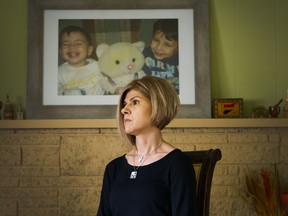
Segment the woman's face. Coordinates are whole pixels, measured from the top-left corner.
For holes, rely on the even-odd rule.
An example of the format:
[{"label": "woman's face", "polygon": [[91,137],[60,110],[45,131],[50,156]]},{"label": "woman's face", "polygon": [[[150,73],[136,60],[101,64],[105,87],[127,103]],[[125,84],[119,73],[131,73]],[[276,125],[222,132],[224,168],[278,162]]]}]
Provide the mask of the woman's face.
[{"label": "woman's face", "polygon": [[178,41],[172,40],[174,41],[167,40],[164,33],[159,31],[155,33],[152,39],[150,46],[154,55],[155,58],[159,60],[162,60],[171,57],[174,53],[178,52]]},{"label": "woman's face", "polygon": [[151,101],[140,92],[132,89],[127,93],[125,98],[124,101],[124,106],[121,111],[121,112],[124,116],[124,122],[125,132],[128,134],[133,135],[135,136],[140,134],[144,134],[154,127],[152,124],[150,119],[152,111]]},{"label": "woman's face", "polygon": [[79,32],[72,32],[68,35],[69,34],[64,34],[61,38],[61,45],[59,49],[59,51],[63,58],[71,65],[75,67],[79,67],[83,66],[87,64],[87,59],[91,54],[93,50],[93,46],[90,46],[88,42],[83,34]]}]

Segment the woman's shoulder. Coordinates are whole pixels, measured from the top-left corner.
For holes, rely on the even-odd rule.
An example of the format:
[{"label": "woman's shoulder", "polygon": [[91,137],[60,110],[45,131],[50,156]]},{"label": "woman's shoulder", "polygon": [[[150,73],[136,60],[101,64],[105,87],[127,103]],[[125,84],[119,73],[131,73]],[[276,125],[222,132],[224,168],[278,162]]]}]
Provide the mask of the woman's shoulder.
[{"label": "woman's shoulder", "polygon": [[115,158],[110,161],[107,165],[107,167],[114,167],[120,164],[122,164],[124,159],[125,159],[125,155],[121,155],[121,156]]},{"label": "woman's shoulder", "polygon": [[175,157],[178,158],[176,157],[181,157],[185,154],[182,152],[183,151],[178,148],[176,148],[172,149],[171,151],[168,151],[170,152],[166,155],[171,157]]},{"label": "woman's shoulder", "polygon": [[189,159],[185,153],[181,150],[177,148],[176,148],[167,155],[168,156],[167,159],[170,160],[171,164],[173,164],[175,166],[181,166],[186,165],[190,166],[190,164],[191,164]]},{"label": "woman's shoulder", "polygon": [[176,148],[176,149],[172,151],[164,158],[163,163],[159,164],[159,166],[162,166],[162,169],[166,169],[168,171],[169,175],[172,179],[176,178],[176,179],[181,176],[181,178],[185,179],[187,178],[191,180],[192,179],[194,179],[195,175],[195,173],[193,165],[190,160],[185,154],[182,150]]}]

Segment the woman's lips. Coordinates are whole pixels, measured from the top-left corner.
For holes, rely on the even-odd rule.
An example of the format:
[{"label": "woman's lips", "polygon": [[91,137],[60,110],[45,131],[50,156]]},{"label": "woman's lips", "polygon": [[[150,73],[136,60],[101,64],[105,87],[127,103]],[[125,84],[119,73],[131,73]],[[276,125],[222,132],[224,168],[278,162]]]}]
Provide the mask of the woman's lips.
[{"label": "woman's lips", "polygon": [[132,121],[129,119],[124,119],[124,123],[128,123]]}]

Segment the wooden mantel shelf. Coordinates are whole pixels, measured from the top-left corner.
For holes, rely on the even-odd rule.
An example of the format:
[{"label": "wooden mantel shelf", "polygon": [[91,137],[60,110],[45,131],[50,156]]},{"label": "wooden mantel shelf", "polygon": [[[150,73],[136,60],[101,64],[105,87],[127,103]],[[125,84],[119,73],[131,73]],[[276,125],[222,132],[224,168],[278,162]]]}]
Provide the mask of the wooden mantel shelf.
[{"label": "wooden mantel shelf", "polygon": [[[270,119],[272,118],[256,118],[234,119],[204,119],[176,119],[171,122],[168,126],[170,128],[234,128],[253,127],[258,128],[288,127],[288,118]],[[69,128],[116,128],[116,123],[115,119],[52,119],[47,120],[0,120],[0,129],[36,129]]]}]

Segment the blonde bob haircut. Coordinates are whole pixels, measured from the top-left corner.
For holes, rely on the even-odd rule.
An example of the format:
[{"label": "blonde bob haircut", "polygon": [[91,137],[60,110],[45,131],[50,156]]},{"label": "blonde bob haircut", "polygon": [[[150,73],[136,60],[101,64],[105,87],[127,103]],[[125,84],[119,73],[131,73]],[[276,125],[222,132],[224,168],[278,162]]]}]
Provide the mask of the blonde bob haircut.
[{"label": "blonde bob haircut", "polygon": [[171,121],[177,113],[178,107],[180,103],[178,95],[170,83],[164,79],[156,77],[150,76],[146,76],[142,78],[134,80],[127,85],[123,90],[120,96],[118,105],[117,110],[117,121],[119,133],[122,140],[126,143],[133,145],[135,145],[135,136],[128,134],[126,134],[124,126],[124,115],[120,112],[124,107],[124,101],[128,92],[132,90],[136,90],[140,92],[150,100],[152,109],[151,117],[151,121],[153,125],[161,130],[165,128]]}]

